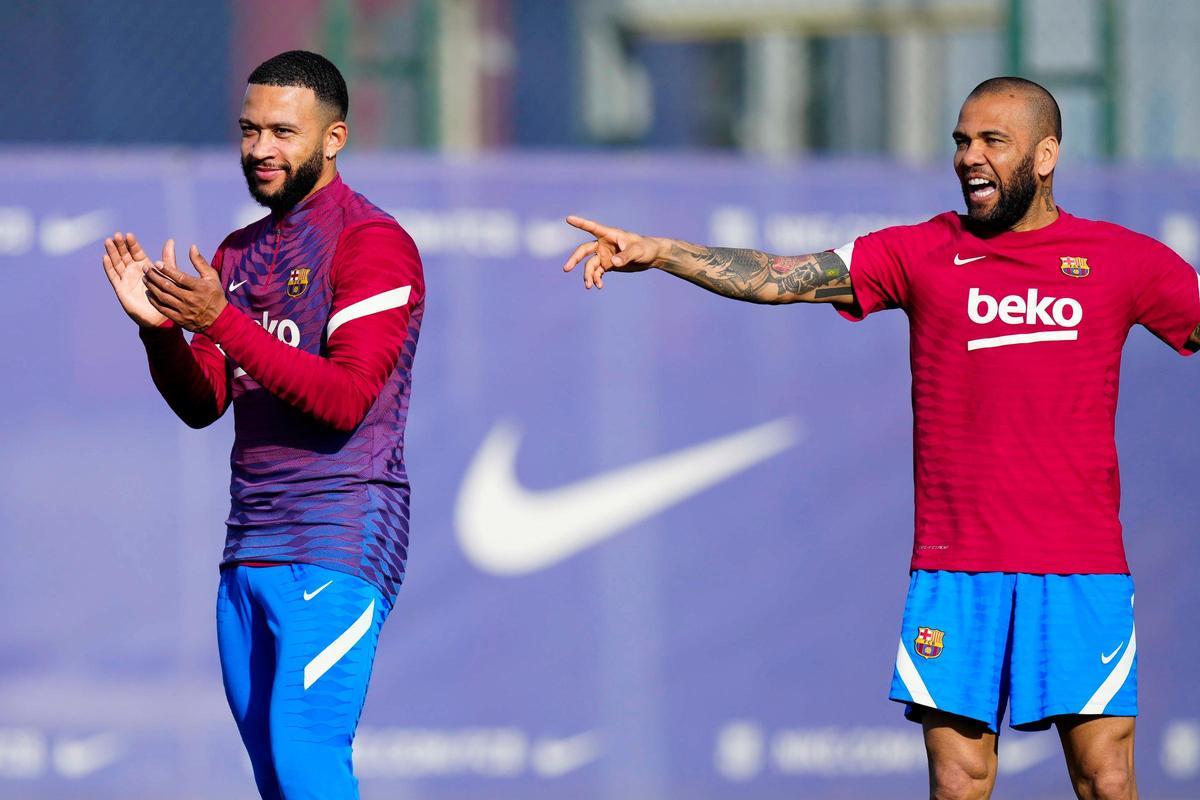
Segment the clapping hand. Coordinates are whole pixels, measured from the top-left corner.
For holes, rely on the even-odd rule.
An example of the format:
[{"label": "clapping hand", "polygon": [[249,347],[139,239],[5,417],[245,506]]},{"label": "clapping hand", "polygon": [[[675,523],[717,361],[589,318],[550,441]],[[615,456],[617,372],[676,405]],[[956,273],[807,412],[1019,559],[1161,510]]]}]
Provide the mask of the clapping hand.
[{"label": "clapping hand", "polygon": [[154,307],[147,297],[143,273],[154,266],[132,233],[126,234],[116,233],[104,241],[105,253],[102,259],[105,272],[123,309],[139,326],[152,328],[162,324],[167,318]]},{"label": "clapping hand", "polygon": [[218,272],[206,261],[194,244],[189,250],[189,257],[198,274],[192,277],[179,270],[176,264],[173,240],[168,240],[164,246],[162,259],[144,272],[147,299],[156,312],[186,329],[195,332],[202,331],[212,324],[227,304]]}]

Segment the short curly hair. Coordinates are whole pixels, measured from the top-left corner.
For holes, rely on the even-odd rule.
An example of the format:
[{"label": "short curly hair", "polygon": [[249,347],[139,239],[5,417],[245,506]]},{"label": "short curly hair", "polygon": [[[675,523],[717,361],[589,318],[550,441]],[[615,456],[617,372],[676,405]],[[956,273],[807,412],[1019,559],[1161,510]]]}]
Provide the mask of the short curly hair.
[{"label": "short curly hair", "polygon": [[347,115],[349,102],[347,86],[341,73],[333,63],[321,55],[309,51],[293,50],[272,57],[255,68],[246,81],[250,84],[287,87],[300,87],[312,89],[318,101],[336,111],[336,119],[345,121]]}]

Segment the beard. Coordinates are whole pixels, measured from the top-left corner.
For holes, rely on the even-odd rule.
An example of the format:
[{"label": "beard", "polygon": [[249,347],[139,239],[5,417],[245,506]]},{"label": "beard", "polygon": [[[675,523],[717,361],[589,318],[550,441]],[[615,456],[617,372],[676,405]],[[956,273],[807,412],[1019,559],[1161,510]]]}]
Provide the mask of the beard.
[{"label": "beard", "polygon": [[996,188],[999,199],[990,212],[978,207],[972,207],[969,196],[969,187],[963,185],[963,195],[967,205],[968,217],[975,227],[988,232],[1001,232],[1010,229],[1026,215],[1037,193],[1037,182],[1035,176],[1033,162],[1032,151],[1018,164],[1007,182],[997,181]]},{"label": "beard", "polygon": [[323,166],[323,158],[321,147],[316,147],[308,158],[297,167],[287,164],[278,165],[284,172],[284,183],[276,192],[269,194],[259,189],[254,170],[263,161],[255,161],[246,156],[241,159],[242,169],[250,193],[256,202],[277,214],[286,213],[311,192],[320,177]]}]

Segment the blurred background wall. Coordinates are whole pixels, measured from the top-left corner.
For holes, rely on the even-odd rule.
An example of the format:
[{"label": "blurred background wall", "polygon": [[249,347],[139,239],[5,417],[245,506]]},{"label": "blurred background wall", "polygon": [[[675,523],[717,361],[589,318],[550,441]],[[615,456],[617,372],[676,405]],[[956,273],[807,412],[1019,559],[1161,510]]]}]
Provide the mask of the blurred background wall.
[{"label": "blurred background wall", "polygon": [[0,141],[14,143],[225,144],[248,72],[263,59],[287,47],[317,48],[343,67],[353,93],[357,147],[468,152],[518,148],[598,148],[705,149],[778,156],[860,154],[926,162],[950,151],[948,134],[962,98],[981,78],[1018,73],[1047,84],[1064,106],[1069,159],[1189,162],[1200,157],[1196,130],[1200,106],[1194,81],[1169,79],[1200,71],[1191,36],[1200,22],[1200,6],[1188,0],[685,0],[301,0],[288,3],[258,2],[115,0],[111,2],[9,0],[0,13],[4,72],[13,82],[0,101],[7,124]]},{"label": "blurred background wall", "polygon": [[[212,617],[227,495],[230,416],[202,432],[181,426],[152,390],[139,343],[99,270],[99,239],[116,228],[135,231],[154,248],[169,235],[210,253],[228,232],[260,216],[235,165],[237,117],[246,75],[283,49],[314,48],[338,62],[351,84],[350,148],[339,161],[347,182],[397,217],[421,247],[430,295],[417,361],[406,455],[414,485],[410,573],[383,636],[355,756],[365,798],[866,798],[923,796],[925,765],[919,730],[886,701],[912,538],[911,427],[905,318],[889,313],[851,327],[826,309],[758,308],[708,295],[662,275],[615,276],[599,297],[557,269],[580,237],[560,219],[573,211],[656,234],[791,253],[839,246],[860,233],[961,207],[949,137],[962,97],[984,77],[1015,72],[1046,83],[1064,106],[1065,140],[1055,194],[1069,211],[1112,220],[1164,240],[1195,264],[1200,252],[1199,2],[1168,0],[299,0],[287,2],[7,1],[0,8],[0,268],[8,304],[0,322],[0,660],[0,798],[252,798],[254,789],[220,686]],[[1138,588],[1141,701],[1138,766],[1145,796],[1178,800],[1200,796],[1200,688],[1196,684],[1200,495],[1193,486],[1200,435],[1198,372],[1140,329],[1128,341],[1118,422],[1128,549]],[[489,548],[523,532],[509,505],[637,468],[642,476],[693,469],[692,490],[559,560],[513,573],[488,558]],[[1062,798],[1068,789],[1055,735],[1003,733],[999,797]],[[600,519],[623,499],[610,487],[574,516]]]}]

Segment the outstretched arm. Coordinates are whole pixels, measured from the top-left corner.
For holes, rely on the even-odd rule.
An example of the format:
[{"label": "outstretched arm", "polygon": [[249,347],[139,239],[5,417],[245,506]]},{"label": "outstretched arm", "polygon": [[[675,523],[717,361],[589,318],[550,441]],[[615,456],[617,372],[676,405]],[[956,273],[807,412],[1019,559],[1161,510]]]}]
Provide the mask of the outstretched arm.
[{"label": "outstretched arm", "polygon": [[570,271],[586,258],[583,272],[584,286],[602,288],[605,271],[636,272],[653,267],[677,276],[720,295],[750,302],[775,304],[799,302],[850,302],[853,298],[849,269],[839,256],[831,252],[785,257],[747,249],[708,247],[671,239],[643,236],[572,215],[566,219],[568,223],[594,236],[595,240],[579,246],[564,265],[564,271]]},{"label": "outstretched arm", "polygon": [[656,260],[656,267],[718,294],[750,302],[765,303],[822,302],[850,301],[852,297],[849,270],[840,257],[831,251],[798,256],[784,257],[753,250],[701,246],[675,240],[666,240],[667,252]]}]

